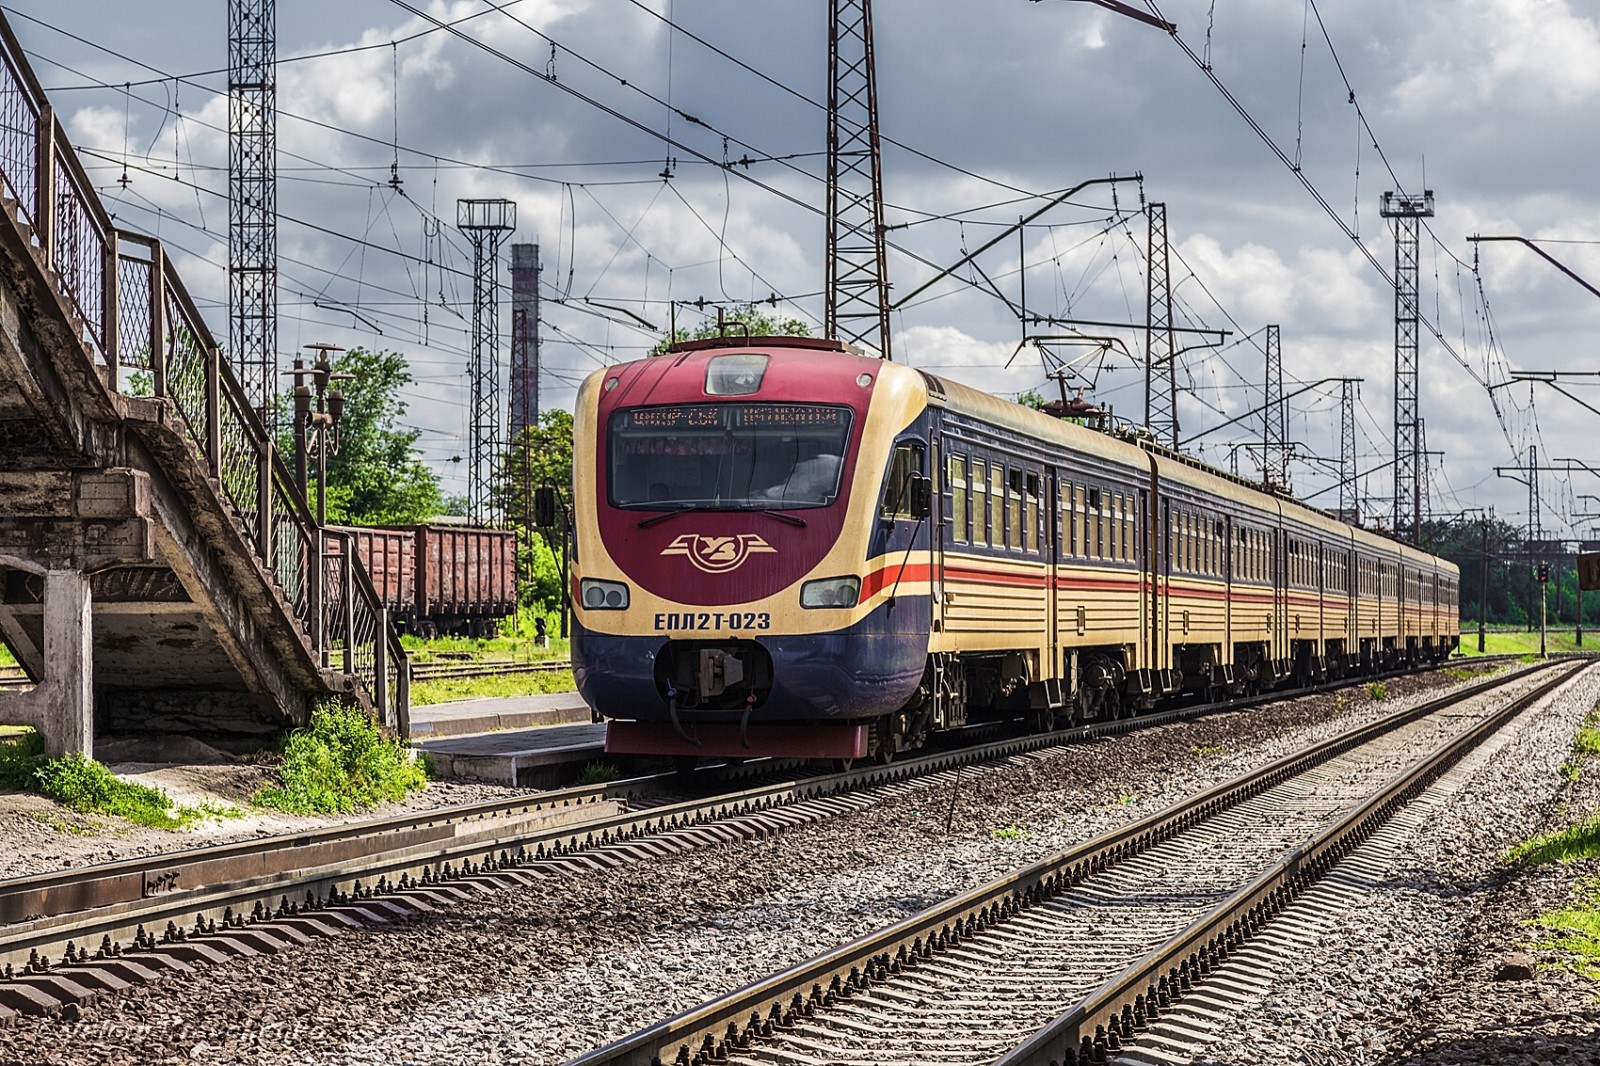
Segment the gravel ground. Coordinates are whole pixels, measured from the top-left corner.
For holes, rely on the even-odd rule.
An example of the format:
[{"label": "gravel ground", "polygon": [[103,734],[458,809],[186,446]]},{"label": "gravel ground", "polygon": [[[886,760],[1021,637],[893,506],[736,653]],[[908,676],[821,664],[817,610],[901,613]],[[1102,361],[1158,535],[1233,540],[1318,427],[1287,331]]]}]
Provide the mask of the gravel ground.
[{"label": "gravel ground", "polygon": [[[1600,810],[1600,768],[1593,759],[1575,788],[1563,782],[1557,768],[1570,756],[1573,733],[1600,696],[1600,670],[1590,669],[1584,678],[1520,719],[1463,763],[1460,790],[1405,838],[1377,887],[1351,904],[1319,942],[1298,954],[1295,974],[1280,976],[1258,1003],[1229,1022],[1226,1039],[1195,1060],[1207,1066],[1279,1066],[1286,1063],[1325,1066],[1600,1063],[1600,985],[1546,964],[1530,980],[1495,980],[1508,954],[1529,948],[1537,934],[1522,923],[1562,903],[1575,879],[1600,872],[1600,863],[1507,871],[1496,861],[1509,845]],[[1552,951],[1533,951],[1543,964],[1558,961]]]},{"label": "gravel ground", "polygon": [[431,1063],[555,1063],[1032,861],[1357,723],[1406,705],[1439,682],[1418,678],[1389,682],[1390,700],[1375,705],[1360,695],[1306,697],[1270,709],[1226,714],[1014,760],[1003,767],[967,772],[958,790],[929,787],[867,811],[757,842],[738,844],[484,897],[450,911],[160,983],[86,1009],[81,1023],[26,1019],[0,1034],[0,1060],[21,1063]]}]

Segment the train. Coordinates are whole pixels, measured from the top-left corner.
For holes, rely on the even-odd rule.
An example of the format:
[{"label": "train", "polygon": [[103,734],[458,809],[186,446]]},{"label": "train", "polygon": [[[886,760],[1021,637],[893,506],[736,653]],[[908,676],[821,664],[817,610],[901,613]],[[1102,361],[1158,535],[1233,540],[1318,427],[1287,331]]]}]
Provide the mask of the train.
[{"label": "train", "polygon": [[518,604],[516,535],[514,531],[440,523],[418,525],[373,527],[333,526],[326,547],[331,552],[341,551],[340,537],[348,536],[396,626],[405,632],[424,637],[451,635],[478,637],[493,636],[499,619],[514,614]]},{"label": "train", "polygon": [[660,355],[595,371],[580,388],[575,417],[572,661],[580,693],[607,725],[607,751],[683,758],[777,756],[850,761],[916,749],[933,733],[992,718],[1029,718],[1039,727],[1128,716],[1170,701],[1263,692],[1291,679],[1305,684],[1442,660],[1459,644],[1458,569],[1451,563],[1199,462],[1131,430],[1115,431],[1044,413],[826,339],[739,337],[679,344]]}]

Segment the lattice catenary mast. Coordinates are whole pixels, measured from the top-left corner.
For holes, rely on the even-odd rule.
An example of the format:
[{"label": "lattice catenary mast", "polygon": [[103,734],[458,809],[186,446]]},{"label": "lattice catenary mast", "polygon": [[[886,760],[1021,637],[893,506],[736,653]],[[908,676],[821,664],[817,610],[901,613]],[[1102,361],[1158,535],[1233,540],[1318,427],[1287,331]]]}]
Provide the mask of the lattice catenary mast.
[{"label": "lattice catenary mast", "polygon": [[501,454],[506,444],[502,437],[499,378],[499,249],[506,235],[516,228],[516,203],[505,199],[461,199],[457,201],[457,226],[472,241],[474,252],[473,310],[471,321],[472,340],[469,361],[470,394],[470,444],[468,478],[468,518],[473,522],[491,524],[498,518],[494,491]]},{"label": "lattice catenary mast", "polygon": [[276,394],[276,300],[275,0],[229,0],[229,268],[230,294],[229,357],[245,393],[270,428],[275,423],[273,400]]},{"label": "lattice catenary mast", "polygon": [[1280,327],[1275,324],[1266,326],[1265,351],[1265,397],[1263,407],[1263,483],[1271,488],[1289,489],[1288,470],[1289,448],[1287,429],[1286,405],[1284,401]]},{"label": "lattice catenary mast", "polygon": [[1356,381],[1346,379],[1341,382],[1341,406],[1339,478],[1339,517],[1350,524],[1360,525],[1360,500],[1357,481],[1356,458],[1356,436],[1354,400]]},{"label": "lattice catenary mast", "polygon": [[829,34],[828,170],[826,216],[826,232],[825,335],[857,344],[891,359],[881,160],[870,0],[831,0]]},{"label": "lattice catenary mast", "polygon": [[1380,214],[1395,221],[1395,337],[1394,484],[1393,528],[1395,535],[1420,544],[1422,507],[1421,448],[1418,384],[1418,271],[1419,219],[1434,216],[1434,196],[1431,189],[1419,197],[1385,191],[1381,198]]},{"label": "lattice catenary mast", "polygon": [[1158,442],[1177,449],[1179,428],[1177,409],[1176,366],[1176,348],[1172,320],[1172,301],[1166,204],[1151,203],[1147,205],[1148,235],[1145,423]]}]

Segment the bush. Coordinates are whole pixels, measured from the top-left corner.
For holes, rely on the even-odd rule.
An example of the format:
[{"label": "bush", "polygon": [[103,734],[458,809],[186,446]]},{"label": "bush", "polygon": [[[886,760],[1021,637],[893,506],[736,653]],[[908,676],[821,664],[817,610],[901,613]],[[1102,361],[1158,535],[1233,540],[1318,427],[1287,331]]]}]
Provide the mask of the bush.
[{"label": "bush", "polygon": [[1387,691],[1386,686],[1383,682],[1375,681],[1369,683],[1366,687],[1365,691],[1368,698],[1376,702],[1383,702],[1387,697]]},{"label": "bush", "polygon": [[30,729],[12,737],[0,739],[0,788],[11,789],[37,789],[35,774],[44,761],[44,747],[42,737],[34,730]]},{"label": "bush", "polygon": [[282,763],[279,769],[280,786],[260,789],[251,802],[292,813],[342,813],[382,802],[401,799],[410,791],[425,786],[428,772],[423,764],[412,760],[404,744],[385,738],[359,707],[330,701],[314,709],[309,727],[291,732],[284,746]]}]

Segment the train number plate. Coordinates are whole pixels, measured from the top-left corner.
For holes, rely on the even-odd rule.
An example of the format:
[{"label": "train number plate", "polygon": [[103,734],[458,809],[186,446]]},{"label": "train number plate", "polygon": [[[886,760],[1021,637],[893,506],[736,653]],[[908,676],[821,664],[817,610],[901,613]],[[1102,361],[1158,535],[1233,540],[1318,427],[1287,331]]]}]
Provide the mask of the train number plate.
[{"label": "train number plate", "polygon": [[664,612],[654,614],[654,630],[661,631],[762,631],[771,629],[771,615],[766,612]]}]

